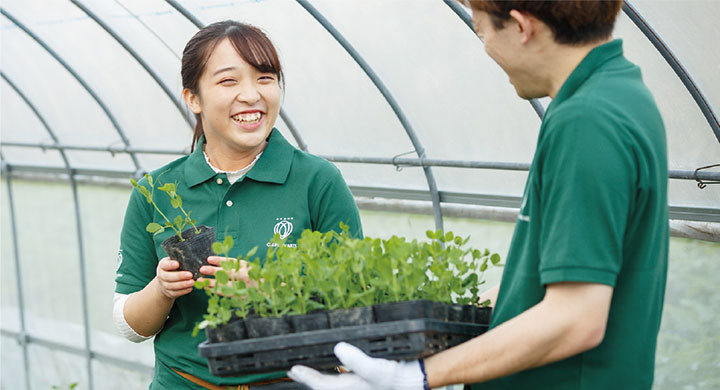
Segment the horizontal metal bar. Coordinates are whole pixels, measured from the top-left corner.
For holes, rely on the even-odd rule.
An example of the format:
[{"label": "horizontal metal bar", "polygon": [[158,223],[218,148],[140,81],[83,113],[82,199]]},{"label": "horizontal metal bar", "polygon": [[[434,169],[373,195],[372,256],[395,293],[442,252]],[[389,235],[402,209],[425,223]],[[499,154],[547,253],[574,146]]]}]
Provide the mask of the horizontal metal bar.
[{"label": "horizontal metal bar", "polygon": [[[496,207],[519,208],[521,198],[513,196],[463,193],[456,192],[440,191],[440,199],[442,203],[451,204],[463,204]],[[390,199],[399,199],[423,201],[430,201],[430,193],[426,190],[405,189],[362,186],[350,186],[351,192],[357,197],[374,197]],[[670,219],[712,222],[720,222],[720,208],[682,207],[670,205]],[[115,171],[84,169],[73,169],[72,172],[80,183],[84,177],[88,178],[98,177],[104,179],[120,179],[124,184],[128,178],[133,176],[136,172],[124,171]],[[57,174],[62,178],[68,174],[67,169],[58,167],[56,168],[3,164],[4,173],[20,176],[24,173]]]},{"label": "horizontal metal bar", "polygon": [[327,155],[318,155],[318,156],[335,163],[357,163],[386,165],[421,167],[429,166],[438,167],[467,168],[507,170],[528,171],[531,164],[525,163],[503,162],[489,162],[461,160],[451,160],[427,158],[416,158],[402,157],[394,158],[372,157],[360,157]]},{"label": "horizontal metal bar", "polygon": [[39,148],[45,150],[62,150],[85,151],[107,152],[113,154],[131,154],[135,153],[140,154],[152,154],[175,155],[185,155],[189,153],[189,148],[183,149],[167,149],[145,148],[118,146],[101,146],[75,145],[55,143],[42,143],[38,144],[21,142],[0,142],[0,146],[7,147]]},{"label": "horizontal metal bar", "polygon": [[[487,220],[514,223],[517,217],[518,208],[493,207],[487,206],[459,204],[450,204],[444,203],[442,206],[444,215],[448,217]],[[356,201],[359,209],[363,210],[422,215],[432,216],[432,204],[428,201],[422,201],[395,199],[356,197]],[[711,222],[670,219],[669,223],[671,236],[714,242],[720,242],[720,223]]]},{"label": "horizontal metal bar", "polygon": [[151,376],[155,368],[145,364],[139,363],[135,360],[128,360],[97,351],[92,351],[88,352],[84,347],[77,347],[42,338],[5,329],[1,329],[0,333],[3,337],[7,337],[15,339],[20,343],[31,343],[54,350],[56,350],[84,357],[88,357],[88,353],[90,358],[98,361],[111,364],[131,370],[145,372]]},{"label": "horizontal metal bar", "polygon": [[25,165],[3,164],[4,171],[8,171],[12,174],[14,172],[18,172],[46,174],[54,174],[59,175],[65,179],[69,179],[70,178],[65,176],[70,174],[95,177],[112,178],[127,178],[135,176],[136,172],[132,171],[116,170],[110,170],[75,168],[69,170],[63,167],[53,167],[41,166]]},{"label": "horizontal metal bar", "polygon": [[[426,158],[421,159],[405,157],[394,158],[374,157],[361,157],[330,155],[317,155],[320,157],[335,163],[353,163],[364,164],[393,165],[399,167],[439,167],[523,171],[529,171],[530,163],[476,161],[462,160],[453,160]],[[54,144],[39,144],[16,142],[0,142],[0,147],[19,147],[38,148],[46,150],[66,150],[89,151],[108,152],[113,154],[126,153],[176,155],[186,155],[190,150],[177,150],[110,146],[106,147],[99,147],[80,145]],[[690,180],[699,179],[709,181],[715,181],[720,180],[720,172],[699,171],[696,175],[695,171],[669,170],[669,179]],[[35,169],[42,169],[38,165]]]},{"label": "horizontal metal bar", "polygon": [[[452,192],[440,191],[441,203],[452,204],[458,204],[477,205],[493,207],[513,208],[518,209],[521,203],[520,197]],[[427,191],[421,190],[350,186],[350,189],[354,196],[359,197],[376,197],[388,199],[399,199],[417,201],[430,201],[430,195]],[[683,207],[673,206],[669,206],[669,219],[707,222],[720,222],[720,208]]]}]

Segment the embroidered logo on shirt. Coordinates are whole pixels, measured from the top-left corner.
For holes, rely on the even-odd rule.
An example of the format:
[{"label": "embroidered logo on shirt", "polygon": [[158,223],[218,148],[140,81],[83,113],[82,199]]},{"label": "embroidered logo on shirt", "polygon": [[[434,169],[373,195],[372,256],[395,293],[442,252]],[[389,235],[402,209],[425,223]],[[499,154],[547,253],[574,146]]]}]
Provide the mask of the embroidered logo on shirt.
[{"label": "embroidered logo on shirt", "polygon": [[120,267],[122,263],[123,259],[123,250],[121,249],[119,249],[117,256],[117,264],[116,271],[119,270]]},{"label": "embroidered logo on shirt", "polygon": [[293,217],[287,218],[276,218],[277,222],[274,227],[274,233],[279,234],[281,239],[284,239],[289,236],[292,232],[294,227],[292,223]]},{"label": "embroidered logo on shirt", "polygon": [[122,274],[117,272],[119,270],[122,263],[123,259],[122,249],[119,249],[117,257],[116,278],[116,280],[122,277],[124,275]]}]

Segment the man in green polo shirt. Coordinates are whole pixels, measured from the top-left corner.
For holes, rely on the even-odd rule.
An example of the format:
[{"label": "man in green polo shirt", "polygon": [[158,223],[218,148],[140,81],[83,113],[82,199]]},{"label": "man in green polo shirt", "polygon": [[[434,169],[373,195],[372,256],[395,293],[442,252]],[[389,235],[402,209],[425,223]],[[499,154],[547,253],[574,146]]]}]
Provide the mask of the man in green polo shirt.
[{"label": "man in green polo shirt", "polygon": [[501,285],[486,295],[496,304],[488,333],[422,361],[398,362],[370,358],[349,344],[339,344],[335,350],[342,363],[354,373],[331,377],[297,365],[288,375],[316,389],[404,389],[413,390],[459,383],[471,384],[470,389],[650,389],[653,381],[654,359],[666,281],[668,237],[666,144],[664,126],[653,98],[642,81],[640,69],[623,57],[622,40],[610,40],[613,24],[621,6],[621,1],[475,1],[469,1],[475,29],[483,40],[486,52],[503,68],[520,97],[528,99],[550,96],[553,100],[544,116]]},{"label": "man in green polo shirt", "polygon": [[[339,223],[349,224],[352,234],[362,236],[359,214],[354,199],[337,168],[327,161],[296,149],[286,141],[277,129],[273,129],[263,152],[242,172],[219,172],[207,161],[203,151],[204,137],[200,137],[194,152],[151,173],[156,178],[162,173],[162,183],[173,182],[178,184],[177,192],[182,198],[184,207],[197,220],[196,225],[215,226],[218,241],[226,234],[233,237],[235,245],[230,255],[235,256],[246,253],[254,247],[258,247],[257,255],[263,258],[272,237],[277,233],[287,240],[285,245],[293,245],[305,229],[320,231],[340,230]],[[154,340],[156,360],[154,383],[162,383],[163,389],[203,389],[196,379],[219,385],[263,382],[285,376],[285,372],[221,378],[209,374],[206,360],[198,355],[198,344],[205,339],[203,332],[194,338],[190,335],[196,323],[200,321],[207,307],[208,296],[202,291],[189,288],[189,292],[176,298],[167,318]],[[153,236],[144,229],[149,222],[165,223],[162,218],[138,191],[132,191],[122,231],[119,264],[116,277],[116,294],[125,296],[153,286],[159,261],[167,256],[159,244],[174,233],[169,231]],[[169,197],[156,191],[155,199],[160,209],[170,213],[173,209]],[[127,328],[133,341],[141,341],[151,337],[144,337]],[[181,378],[180,373],[195,376],[192,381]],[[165,259],[160,266],[166,266],[171,260]],[[144,178],[139,184],[150,187]]]}]

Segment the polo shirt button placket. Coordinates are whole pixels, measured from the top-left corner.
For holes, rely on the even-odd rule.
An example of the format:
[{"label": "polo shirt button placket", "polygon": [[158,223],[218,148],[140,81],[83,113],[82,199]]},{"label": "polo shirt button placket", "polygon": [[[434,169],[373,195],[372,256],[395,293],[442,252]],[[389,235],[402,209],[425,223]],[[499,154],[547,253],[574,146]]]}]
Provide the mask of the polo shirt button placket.
[{"label": "polo shirt button placket", "polygon": [[218,185],[222,185],[223,183],[223,182],[222,178],[217,178],[216,182]]},{"label": "polo shirt button placket", "polygon": [[234,203],[230,200],[229,199],[226,203],[227,207],[231,207],[233,204]]}]

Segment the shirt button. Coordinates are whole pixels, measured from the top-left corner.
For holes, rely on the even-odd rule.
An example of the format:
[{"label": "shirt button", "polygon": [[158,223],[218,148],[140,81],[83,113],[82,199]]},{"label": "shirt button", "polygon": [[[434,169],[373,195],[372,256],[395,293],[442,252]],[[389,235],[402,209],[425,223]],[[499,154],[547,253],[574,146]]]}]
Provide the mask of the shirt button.
[{"label": "shirt button", "polygon": [[217,178],[216,182],[220,185],[223,184],[223,180],[221,178]]},{"label": "shirt button", "polygon": [[234,204],[233,203],[231,200],[228,200],[226,203],[227,206],[230,207]]}]

